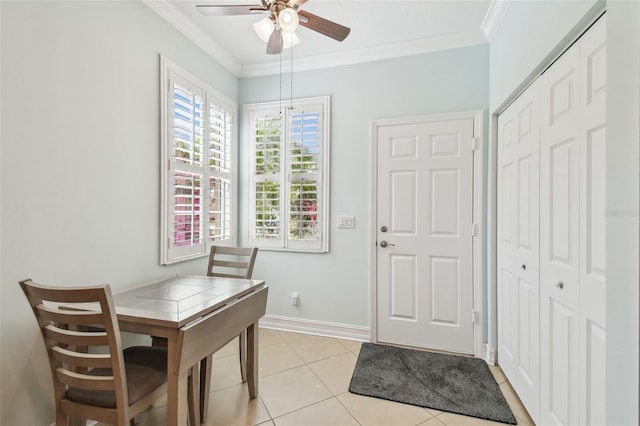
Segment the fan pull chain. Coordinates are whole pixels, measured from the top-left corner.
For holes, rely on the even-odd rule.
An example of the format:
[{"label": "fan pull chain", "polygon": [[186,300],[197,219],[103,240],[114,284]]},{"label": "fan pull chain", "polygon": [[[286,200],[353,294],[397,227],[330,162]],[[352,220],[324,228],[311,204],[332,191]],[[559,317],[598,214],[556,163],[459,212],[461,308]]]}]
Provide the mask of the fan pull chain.
[{"label": "fan pull chain", "polygon": [[[292,113],[293,109],[293,47],[293,42],[290,48],[290,110]],[[292,36],[293,38],[293,33]]]},{"label": "fan pull chain", "polygon": [[282,49],[279,56],[279,80],[280,78],[279,85],[279,111],[281,121],[282,119]]}]

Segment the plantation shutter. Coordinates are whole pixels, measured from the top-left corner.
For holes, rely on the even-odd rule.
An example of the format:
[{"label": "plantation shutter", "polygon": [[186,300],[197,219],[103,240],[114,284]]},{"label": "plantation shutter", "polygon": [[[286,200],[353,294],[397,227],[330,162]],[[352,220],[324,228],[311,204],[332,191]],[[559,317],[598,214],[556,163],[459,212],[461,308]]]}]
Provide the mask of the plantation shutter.
[{"label": "plantation shutter", "polygon": [[235,221],[234,152],[235,145],[234,116],[237,106],[191,75],[162,58],[163,80],[168,87],[163,97],[163,105],[162,194],[161,264],[167,264],[207,255],[212,244],[234,244]]},{"label": "plantation shutter", "polygon": [[232,214],[231,216],[232,202],[231,191],[232,155],[231,151],[232,129],[233,122],[231,113],[220,106],[210,103],[209,108],[209,204],[208,227],[208,240],[211,244],[216,241],[229,240],[232,236],[231,232]]},{"label": "plantation shutter", "polygon": [[324,252],[328,250],[326,225],[328,210],[326,203],[327,188],[324,180],[328,167],[328,97],[292,100],[293,109],[285,108],[282,119],[278,103],[256,104],[244,107],[248,117],[251,154],[250,176],[251,180],[250,209],[250,244],[258,247],[300,251]]},{"label": "plantation shutter", "polygon": [[171,106],[170,123],[172,142],[172,151],[170,155],[170,173],[172,177],[173,191],[173,196],[170,204],[169,227],[172,231],[169,236],[169,257],[175,259],[194,255],[204,252],[203,229],[203,205],[205,169],[203,164],[204,108],[205,91],[193,86],[173,73],[170,79]]},{"label": "plantation shutter", "polygon": [[283,247],[284,223],[281,219],[281,212],[284,188],[281,173],[284,159],[281,154],[282,129],[279,111],[275,109],[261,112],[252,116],[251,136],[253,140],[253,203],[252,207],[253,235],[254,244],[263,247]]},{"label": "plantation shutter", "polygon": [[303,108],[296,108],[290,115],[288,121],[288,201],[288,231],[289,247],[301,249],[312,249],[317,247],[322,237],[320,230],[318,212],[322,202],[320,190],[321,186],[321,129],[320,127],[322,110],[316,106],[307,106]]}]

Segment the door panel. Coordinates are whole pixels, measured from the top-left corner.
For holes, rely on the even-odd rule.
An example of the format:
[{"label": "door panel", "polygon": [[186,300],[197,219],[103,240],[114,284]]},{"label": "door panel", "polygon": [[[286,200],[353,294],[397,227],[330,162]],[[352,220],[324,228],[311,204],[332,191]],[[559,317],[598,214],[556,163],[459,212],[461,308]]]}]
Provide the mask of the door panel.
[{"label": "door panel", "polygon": [[460,194],[459,175],[459,170],[455,169],[449,170],[430,170],[432,184],[430,205],[431,209],[431,228],[430,232],[432,236],[459,236],[459,227],[458,223],[459,217],[459,209],[458,202],[463,194]]},{"label": "door panel", "polygon": [[[378,231],[377,264],[377,336],[380,341],[473,354],[473,324],[472,320],[473,300],[472,225],[473,203],[473,119],[465,119],[400,125],[380,126],[377,136],[378,162],[377,229],[387,226],[387,232]],[[383,240],[389,244],[385,247],[380,244]]]},{"label": "door panel", "polygon": [[579,103],[579,44],[575,44],[542,76],[542,117],[548,117],[542,123],[540,170],[540,223],[541,243],[540,247],[541,347],[548,356],[541,356],[541,389],[549,391],[546,397],[541,398],[541,424],[578,425],[578,360],[579,264],[579,188],[579,154],[580,142],[577,130],[580,116]]},{"label": "door panel", "polygon": [[417,320],[417,284],[416,280],[417,274],[416,256],[398,255],[390,255],[391,267],[391,278],[390,282],[391,288],[391,317],[395,319],[408,320]]},{"label": "door panel", "polygon": [[573,417],[572,408],[575,404],[576,395],[573,391],[574,378],[572,372],[572,362],[575,356],[576,336],[574,332],[576,322],[574,309],[566,307],[553,299],[550,303],[548,323],[553,325],[550,329],[550,352],[549,363],[550,381],[548,389],[548,410],[546,414],[553,423],[544,422],[544,424],[553,424],[570,425]]},{"label": "door panel", "polygon": [[431,263],[431,277],[430,282],[431,292],[431,309],[432,315],[430,319],[431,324],[436,324],[460,326],[461,318],[459,307],[459,300],[460,296],[459,285],[460,283],[458,271],[459,267],[459,258],[430,257]]},{"label": "door panel", "polygon": [[391,226],[390,232],[396,234],[416,235],[418,213],[416,210],[418,204],[416,199],[417,195],[417,175],[415,171],[395,171],[390,173],[391,186],[390,191],[393,197],[392,202],[389,206],[391,210],[390,222]]},{"label": "door panel", "polygon": [[536,422],[539,399],[539,177],[539,106],[537,82],[536,82],[498,117],[498,259],[498,363]]},{"label": "door panel", "polygon": [[585,369],[584,375],[586,380],[584,388],[584,395],[581,396],[581,401],[584,405],[581,411],[584,416],[584,425],[606,425],[606,411],[605,407],[606,395],[606,334],[605,329],[587,319],[586,328],[586,346]]},{"label": "door panel", "polygon": [[581,40],[580,63],[583,72],[581,89],[584,96],[581,105],[581,121],[580,134],[583,139],[584,148],[580,158],[581,179],[582,186],[580,192],[580,236],[581,240],[580,255],[580,348],[580,379],[583,384],[580,388],[580,423],[587,425],[606,424],[605,395],[606,383],[605,377],[606,365],[605,349],[606,343],[606,314],[605,310],[606,290],[606,228],[605,224],[606,178],[606,23],[603,16]]}]

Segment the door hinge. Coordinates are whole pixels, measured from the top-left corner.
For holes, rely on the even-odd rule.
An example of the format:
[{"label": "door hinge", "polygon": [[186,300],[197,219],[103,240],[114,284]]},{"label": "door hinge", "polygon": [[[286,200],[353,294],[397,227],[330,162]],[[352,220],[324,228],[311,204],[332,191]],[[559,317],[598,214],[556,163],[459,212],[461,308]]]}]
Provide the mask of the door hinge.
[{"label": "door hinge", "polygon": [[479,234],[479,228],[478,224],[472,224],[472,237],[477,237]]},{"label": "door hinge", "polygon": [[480,143],[479,138],[475,137],[473,137],[472,140],[472,150],[478,150],[480,147]]},{"label": "door hinge", "polygon": [[472,323],[475,324],[479,324],[480,322],[480,313],[477,311],[472,311]]}]

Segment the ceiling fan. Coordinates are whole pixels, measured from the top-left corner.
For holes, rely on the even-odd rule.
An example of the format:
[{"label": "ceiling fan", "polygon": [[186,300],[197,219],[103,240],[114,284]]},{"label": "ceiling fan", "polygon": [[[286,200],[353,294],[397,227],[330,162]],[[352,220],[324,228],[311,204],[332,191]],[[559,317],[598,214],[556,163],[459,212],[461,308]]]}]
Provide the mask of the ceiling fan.
[{"label": "ceiling fan", "polygon": [[283,49],[295,44],[300,41],[295,34],[298,25],[308,28],[338,41],[342,41],[351,33],[349,28],[303,10],[299,10],[300,6],[309,0],[261,0],[259,5],[252,4],[234,5],[217,4],[197,5],[197,9],[201,14],[209,16],[243,15],[258,14],[268,14],[268,17],[253,25],[256,31],[267,43],[266,54],[279,54]]}]

